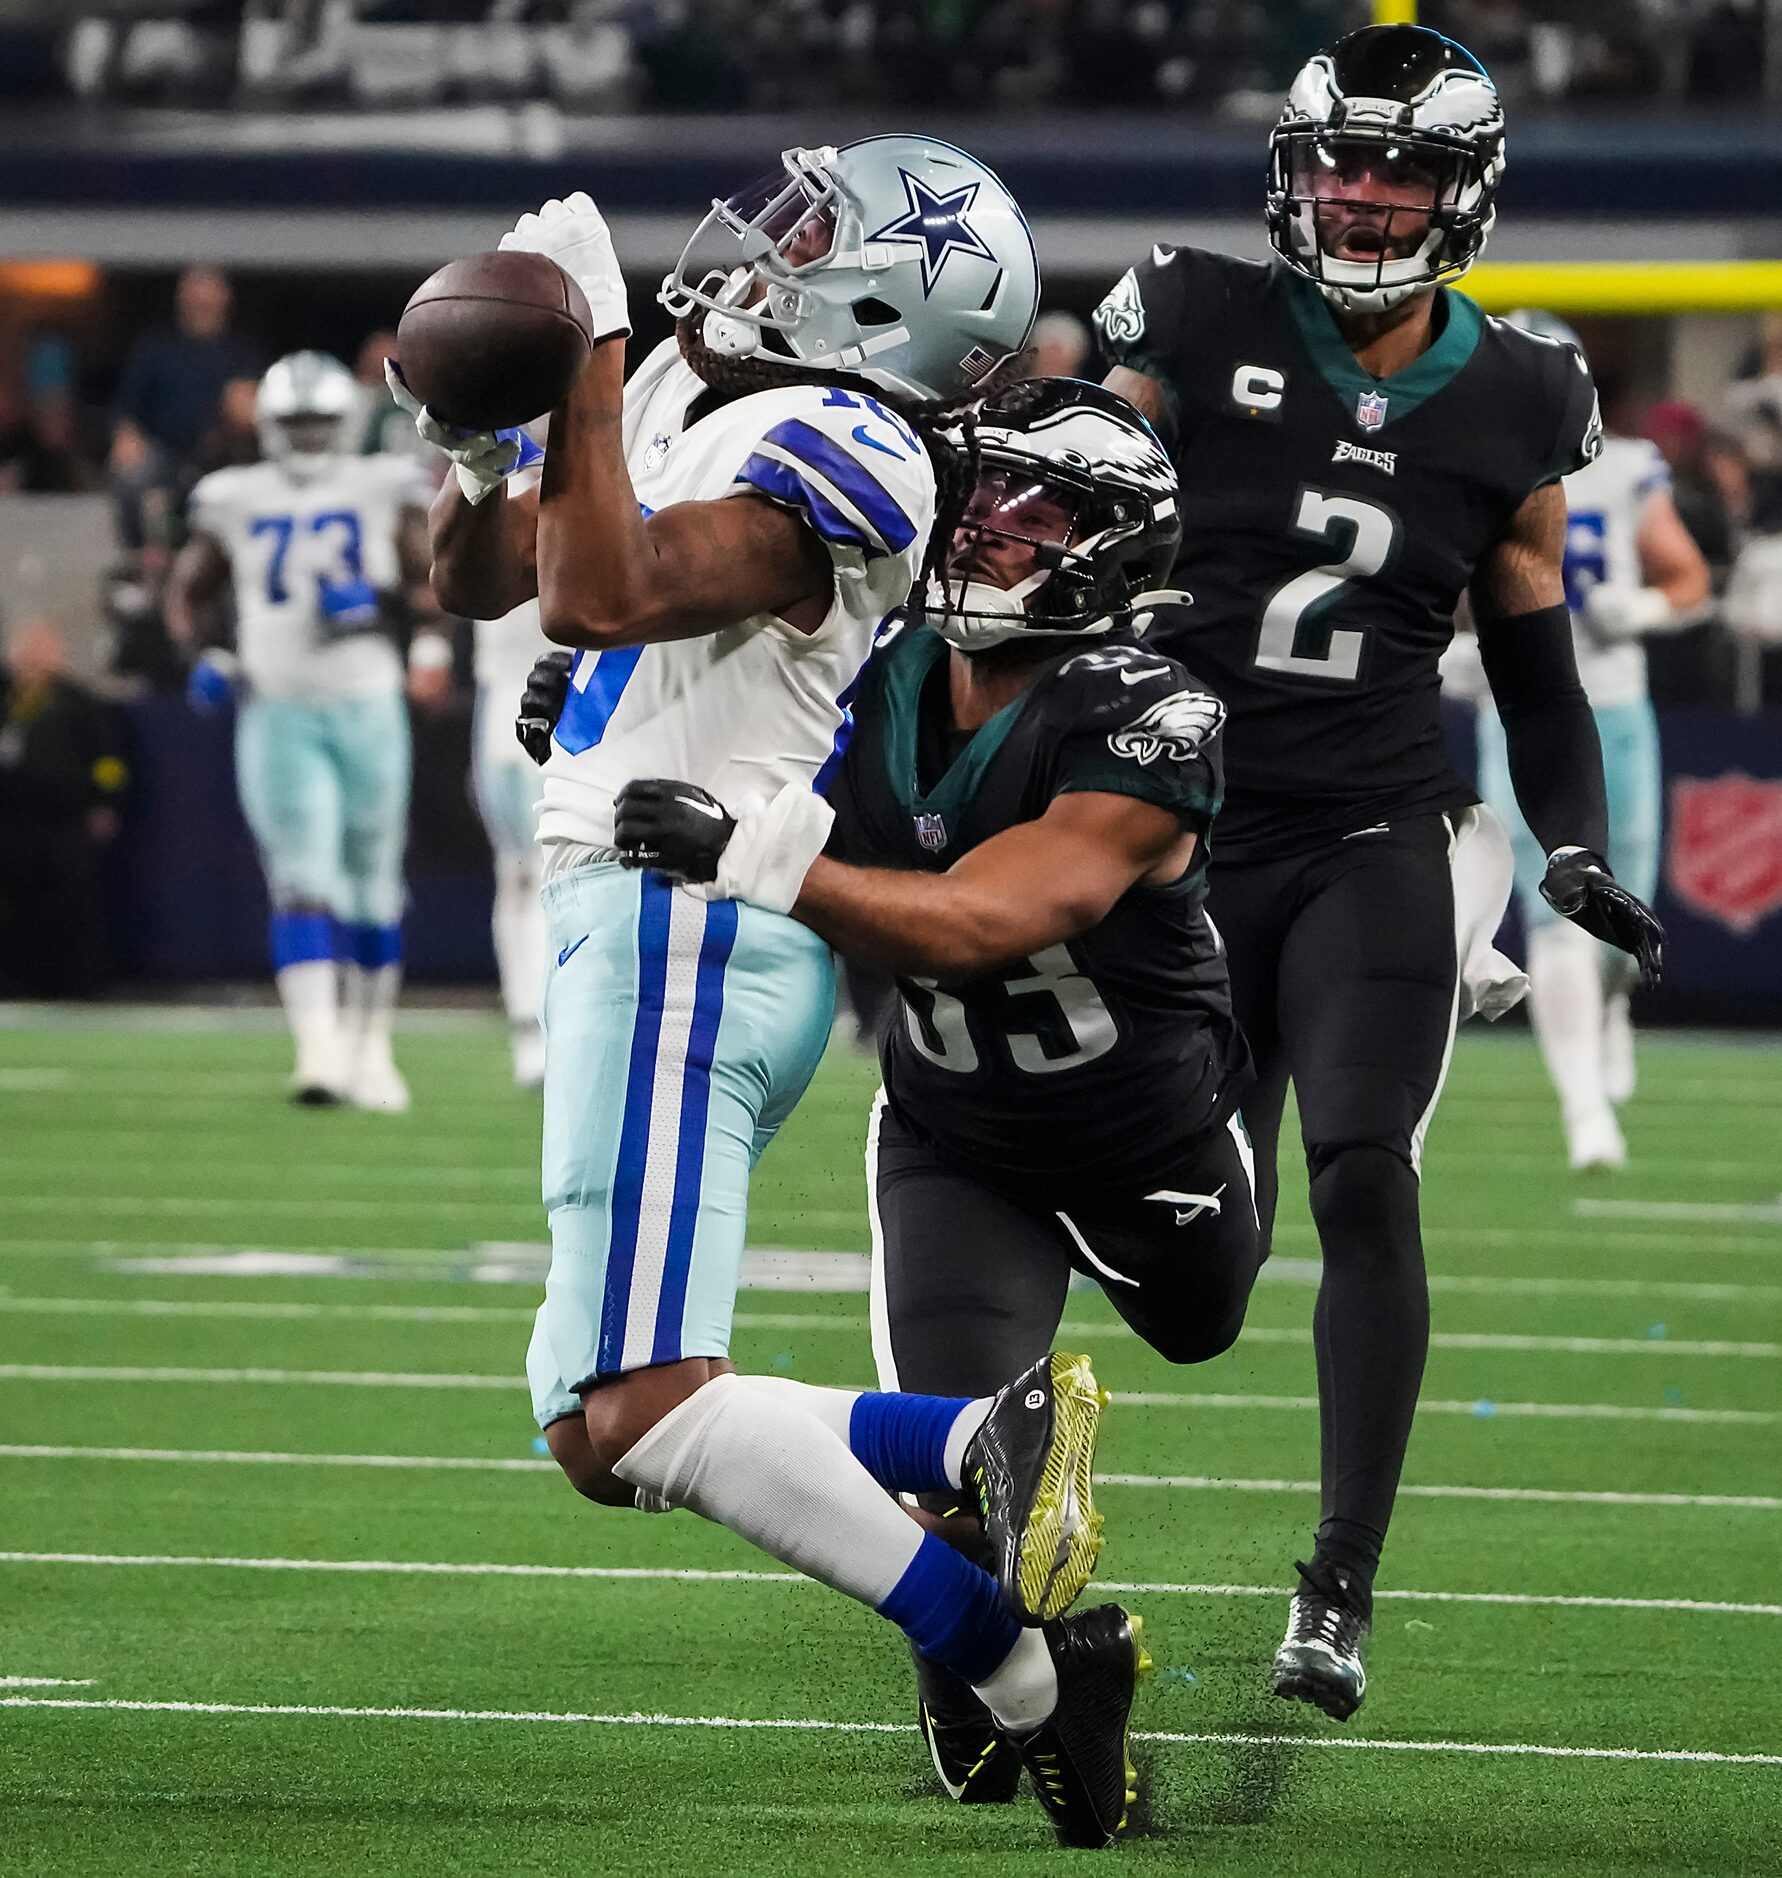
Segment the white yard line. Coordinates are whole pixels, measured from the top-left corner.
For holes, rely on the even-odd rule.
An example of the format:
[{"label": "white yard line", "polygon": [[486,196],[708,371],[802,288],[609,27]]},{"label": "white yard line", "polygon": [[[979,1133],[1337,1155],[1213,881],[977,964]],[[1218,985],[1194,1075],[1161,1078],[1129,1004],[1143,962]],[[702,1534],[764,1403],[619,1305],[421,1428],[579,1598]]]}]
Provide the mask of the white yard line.
[{"label": "white yard line", "polygon": [[[1782,1411],[1698,1408],[1670,1406],[1651,1407],[1593,1403],[1578,1404],[1467,1399],[1446,1400],[1423,1398],[1417,1404],[1417,1413],[1460,1415],[1477,1419],[1514,1418],[1609,1420],[1745,1425],[1774,1425],[1782,1422]],[[1285,1410],[1315,1412],[1321,1408],[1317,1397],[1226,1393],[1114,1392],[1111,1399],[1117,1404],[1142,1407],[1223,1410]]]},{"label": "white yard line", "polygon": [[[11,1696],[0,1698],[0,1707],[246,1717],[393,1720],[863,1734],[913,1734],[911,1723],[656,1714],[403,1708],[359,1706]],[[1315,1749],[1594,1759],[1620,1762],[1782,1766],[1782,1754],[1731,1753],[1701,1750],[1560,1746],[1548,1744],[1393,1740],[1347,1737],[1134,1731],[1137,1740],[1172,1745],[1282,1746]]]},{"label": "white yard line", "polygon": [[170,1317],[288,1321],[334,1320],[419,1323],[532,1322],[536,1310],[527,1306],[344,1304],[258,1300],[209,1300],[52,1297],[11,1297],[0,1285],[0,1320],[10,1311],[23,1314]]},{"label": "white yard line", "polygon": [[[35,1381],[357,1387],[403,1389],[521,1390],[524,1381],[518,1374],[299,1370],[263,1367],[211,1368],[160,1366],[0,1364],[0,1381]],[[1475,1400],[1425,1399],[1419,1403],[1419,1413],[1466,1415],[1477,1419],[1526,1418],[1772,1425],[1782,1421],[1782,1411]],[[1114,1392],[1113,1401],[1127,1406],[1224,1411],[1266,1410],[1315,1411],[1320,1407],[1315,1396],[1222,1393]]]},{"label": "white yard line", "polygon": [[[799,1573],[662,1567],[627,1567],[393,1560],[325,1560],[215,1555],[100,1554],[73,1552],[0,1551],[0,1563],[165,1569],[214,1569],[361,1575],[401,1575],[619,1581],[774,1584],[808,1586],[816,1582]],[[1635,1598],[1589,1595],[1389,1589],[1376,1591],[1374,1599],[1414,1602],[1572,1608],[1782,1617],[1782,1604],[1671,1598]],[[1105,1592],[1228,1598],[1283,1598],[1290,1595],[1289,1587],[1149,1581],[1116,1581],[1097,1578],[1096,1587]]]},{"label": "white yard line", "polygon": [[92,1687],[94,1679],[78,1679],[16,1675],[0,1675],[0,1689],[15,1689],[69,1687]]},{"label": "white yard line", "polygon": [[[335,1453],[166,1449],[48,1444],[0,1444],[0,1458],[239,1465],[323,1466],[405,1470],[439,1470],[556,1473],[556,1462],[540,1458],[376,1455]],[[1752,1495],[1686,1494],[1434,1485],[1400,1485],[1400,1496],[1589,1504],[1782,1511],[1782,1497]],[[1317,1495],[1319,1483],[1304,1481],[1103,1473],[1099,1484],[1142,1488]]]},{"label": "white yard line", "polygon": [[1572,1210],[1578,1218],[1648,1220],[1681,1223],[1719,1223],[1738,1222],[1782,1224],[1782,1198],[1755,1203],[1596,1199],[1583,1198],[1574,1200]]}]

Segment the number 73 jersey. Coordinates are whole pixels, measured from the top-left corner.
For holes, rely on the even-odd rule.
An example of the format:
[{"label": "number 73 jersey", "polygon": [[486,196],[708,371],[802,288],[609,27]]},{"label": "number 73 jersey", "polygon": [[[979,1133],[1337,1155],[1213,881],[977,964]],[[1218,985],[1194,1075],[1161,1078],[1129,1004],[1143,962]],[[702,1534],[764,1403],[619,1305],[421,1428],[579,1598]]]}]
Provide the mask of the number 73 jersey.
[{"label": "number 73 jersey", "polygon": [[1530,493],[1593,460],[1602,442],[1593,383],[1578,351],[1487,317],[1461,293],[1437,290],[1434,343],[1407,368],[1380,381],[1361,370],[1317,289],[1284,266],[1162,246],[1118,284],[1095,316],[1107,358],[1160,381],[1171,405],[1185,535],[1173,582],[1193,594],[1192,607],[1159,613],[1150,636],[1214,687],[1227,703],[1227,803],[1220,825],[1220,859],[1263,859],[1313,848],[1380,822],[1458,806],[1476,799],[1446,761],[1439,722],[1437,661],[1452,636],[1454,610],[1476,567]]},{"label": "number 73 jersey", "polygon": [[967,983],[899,978],[899,1006],[880,1048],[888,1101],[904,1124],[970,1165],[1032,1189],[1163,1178],[1191,1138],[1225,1121],[1247,1081],[1248,1055],[1232,1015],[1224,951],[1205,912],[1205,837],[1219,804],[1222,705],[1176,664],[1131,641],[1070,641],[1024,693],[962,742],[948,731],[947,647],[928,627],[911,624],[882,643],[864,672],[855,702],[855,734],[831,795],[841,858],[859,865],[942,872],[986,839],[1043,816],[1057,796],[1082,791],[1135,797],[1165,807],[1201,836],[1191,867],[1177,883],[1132,887],[1091,931]]}]

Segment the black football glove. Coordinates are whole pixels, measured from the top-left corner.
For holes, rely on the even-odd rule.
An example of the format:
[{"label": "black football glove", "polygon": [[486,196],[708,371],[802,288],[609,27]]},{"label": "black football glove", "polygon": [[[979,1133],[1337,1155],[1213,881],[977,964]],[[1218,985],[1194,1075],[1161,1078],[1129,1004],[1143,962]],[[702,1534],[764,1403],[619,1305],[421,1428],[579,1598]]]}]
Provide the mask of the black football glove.
[{"label": "black football glove", "polygon": [[554,650],[541,656],[533,665],[520,699],[515,725],[517,740],[535,763],[542,766],[549,757],[552,735],[567,702],[573,654],[567,650]]},{"label": "black football glove", "polygon": [[1637,959],[1643,984],[1655,987],[1661,975],[1664,930],[1647,905],[1615,881],[1605,861],[1586,848],[1559,849],[1550,858],[1539,891],[1554,910],[1594,937]]},{"label": "black football glove", "polygon": [[710,883],[716,878],[720,862],[737,822],[710,793],[696,785],[669,779],[632,780],[619,792],[615,804],[615,842],[624,866],[658,871],[687,882]]}]

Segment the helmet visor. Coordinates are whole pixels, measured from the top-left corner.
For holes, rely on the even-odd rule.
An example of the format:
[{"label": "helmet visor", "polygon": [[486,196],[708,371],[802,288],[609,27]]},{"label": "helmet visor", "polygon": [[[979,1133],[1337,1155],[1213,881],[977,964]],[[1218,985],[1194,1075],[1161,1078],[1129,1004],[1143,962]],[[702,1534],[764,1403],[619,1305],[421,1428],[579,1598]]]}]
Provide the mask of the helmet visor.
[{"label": "helmet visor", "polygon": [[1084,498],[1080,492],[1037,477],[1030,468],[990,467],[982,473],[953,537],[947,564],[948,582],[968,581],[1009,591],[1028,590],[1035,577],[1050,574],[1062,563],[1076,530]]},{"label": "helmet visor", "polygon": [[1452,155],[1378,138],[1356,139],[1307,134],[1292,138],[1287,158],[1290,193],[1312,212],[1319,249],[1330,259],[1366,266],[1415,256],[1429,236],[1438,211],[1452,201],[1459,168]]},{"label": "helmet visor", "polygon": [[740,240],[746,259],[756,261],[773,254],[784,268],[793,272],[828,257],[835,243],[836,219],[831,193],[809,176],[796,174],[783,165],[727,198],[718,208],[718,219]]},{"label": "helmet visor", "polygon": [[287,450],[294,455],[325,455],[334,452],[341,433],[343,421],[338,415],[322,412],[297,412],[277,417],[274,422]]}]

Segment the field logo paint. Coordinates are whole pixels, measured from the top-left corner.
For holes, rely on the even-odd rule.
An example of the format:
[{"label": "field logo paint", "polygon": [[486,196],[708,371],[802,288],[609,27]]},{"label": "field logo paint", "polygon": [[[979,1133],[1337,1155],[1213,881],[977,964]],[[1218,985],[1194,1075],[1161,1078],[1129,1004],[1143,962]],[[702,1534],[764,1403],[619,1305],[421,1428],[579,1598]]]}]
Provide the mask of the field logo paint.
[{"label": "field logo paint", "polygon": [[1782,906],[1782,781],[1756,779],[1737,771],[1712,779],[1680,778],[1673,785],[1668,867],[1669,883],[1681,901],[1743,938]]}]

